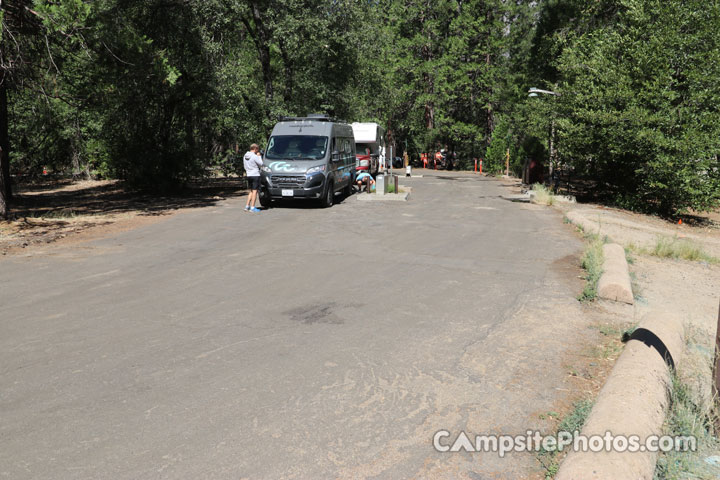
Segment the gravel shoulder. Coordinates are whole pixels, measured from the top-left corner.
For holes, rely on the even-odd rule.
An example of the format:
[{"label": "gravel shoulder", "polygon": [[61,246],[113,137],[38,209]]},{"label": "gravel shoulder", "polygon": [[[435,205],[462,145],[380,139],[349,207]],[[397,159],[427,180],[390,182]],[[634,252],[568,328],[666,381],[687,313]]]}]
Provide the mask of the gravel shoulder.
[{"label": "gravel shoulder", "polygon": [[[635,300],[634,308],[628,308],[606,301],[597,303],[599,307],[620,313],[624,308],[625,314],[636,325],[644,316],[661,314],[683,325],[685,335],[684,348],[677,372],[680,382],[688,387],[694,403],[702,412],[710,412],[718,406],[712,395],[712,364],[714,359],[720,285],[720,226],[715,213],[672,221],[595,205],[562,205],[556,206],[570,219],[581,226],[585,232],[597,234],[625,246],[629,262]],[[675,243],[691,248],[677,251],[658,249],[660,245],[671,245]],[[698,461],[702,468],[711,468],[702,461],[688,457],[682,461]],[[695,258],[687,261],[681,258]]]},{"label": "gravel shoulder", "polygon": [[720,257],[720,225],[715,214],[694,217],[692,222],[675,223],[655,217],[594,205],[573,205],[561,204],[555,207],[567,215],[572,210],[596,229],[599,236],[607,236],[611,241],[619,243],[630,250],[630,268],[634,281],[633,287],[636,298],[635,316],[640,317],[653,310],[672,312],[690,327],[699,331],[706,347],[712,346],[716,327],[720,286],[720,264],[703,261],[691,261],[659,257],[646,253],[662,238],[689,240],[713,257]]},{"label": "gravel shoulder", "polygon": [[218,178],[194,183],[181,193],[166,196],[129,190],[119,181],[102,180],[74,181],[67,179],[48,179],[18,186],[15,191],[10,221],[0,221],[0,255],[26,254],[35,248],[54,243],[67,245],[108,236],[163,220],[176,213],[215,206],[219,201],[245,195],[244,183],[238,178],[222,179]]}]

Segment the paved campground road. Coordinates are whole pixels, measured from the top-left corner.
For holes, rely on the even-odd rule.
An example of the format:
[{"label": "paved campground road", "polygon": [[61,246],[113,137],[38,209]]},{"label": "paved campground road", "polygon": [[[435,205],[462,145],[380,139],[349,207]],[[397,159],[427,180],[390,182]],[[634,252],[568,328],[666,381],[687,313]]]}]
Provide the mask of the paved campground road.
[{"label": "paved campground road", "polygon": [[501,199],[509,189],[498,181],[465,173],[444,172],[402,181],[414,188],[409,203],[360,202],[353,196],[327,210],[288,205],[255,215],[243,213],[244,199],[232,199],[114,236],[81,244],[50,247],[0,261],[0,477],[19,479],[246,478],[250,479],[401,478],[522,478],[539,473],[534,454],[514,454],[501,460],[496,454],[438,453],[432,447],[432,435],[441,428],[457,434],[524,433],[559,399],[564,379],[563,360],[586,325],[575,297],[581,288],[576,267],[582,245],[555,210]]}]

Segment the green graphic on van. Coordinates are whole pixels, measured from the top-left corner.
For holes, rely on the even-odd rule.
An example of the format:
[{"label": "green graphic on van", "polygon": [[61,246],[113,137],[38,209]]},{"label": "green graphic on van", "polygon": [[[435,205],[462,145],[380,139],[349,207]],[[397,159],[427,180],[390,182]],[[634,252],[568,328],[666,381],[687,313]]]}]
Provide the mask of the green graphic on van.
[{"label": "green graphic on van", "polygon": [[272,172],[298,172],[302,171],[304,173],[305,169],[287,162],[283,161],[278,161],[274,162],[271,162],[268,166]]}]

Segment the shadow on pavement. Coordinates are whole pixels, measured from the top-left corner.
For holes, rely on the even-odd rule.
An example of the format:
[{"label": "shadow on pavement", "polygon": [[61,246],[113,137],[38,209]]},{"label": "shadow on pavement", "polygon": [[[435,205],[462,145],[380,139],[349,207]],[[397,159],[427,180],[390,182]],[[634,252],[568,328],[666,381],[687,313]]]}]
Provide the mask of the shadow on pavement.
[{"label": "shadow on pavement", "polygon": [[[320,199],[297,199],[293,200],[274,200],[271,205],[270,209],[278,208],[303,210],[306,209],[321,209],[320,203]],[[343,194],[336,194],[334,200],[334,205],[339,205],[345,202],[349,198],[355,195],[356,193],[351,194],[353,195],[347,196]]]},{"label": "shadow on pavement", "polygon": [[55,219],[70,218],[77,215],[96,215],[138,212],[142,215],[158,215],[171,210],[212,206],[222,199],[246,195],[245,182],[243,178],[220,178],[194,182],[177,194],[165,195],[134,191],[125,187],[121,182],[79,182],[75,183],[65,180],[51,180],[25,186],[19,190],[13,198],[12,213],[15,218],[36,218]]}]

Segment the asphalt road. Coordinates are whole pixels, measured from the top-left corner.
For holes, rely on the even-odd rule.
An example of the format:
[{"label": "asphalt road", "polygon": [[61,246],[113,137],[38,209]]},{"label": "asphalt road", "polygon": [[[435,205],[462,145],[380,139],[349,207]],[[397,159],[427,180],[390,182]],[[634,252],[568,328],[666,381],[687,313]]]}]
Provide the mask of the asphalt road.
[{"label": "asphalt road", "polygon": [[539,473],[534,454],[517,454],[502,459],[493,454],[435,452],[431,436],[442,428],[454,433],[523,433],[562,396],[562,361],[583,321],[574,298],[581,286],[574,269],[582,245],[553,209],[503,200],[509,189],[498,181],[449,172],[402,181],[414,188],[408,203],[368,203],[351,197],[329,209],[285,206],[254,215],[242,212],[244,199],[228,200],[214,206],[178,214],[160,222],[89,243],[53,247],[0,261],[0,477],[15,479],[287,478],[310,479],[339,478],[522,478]]}]

